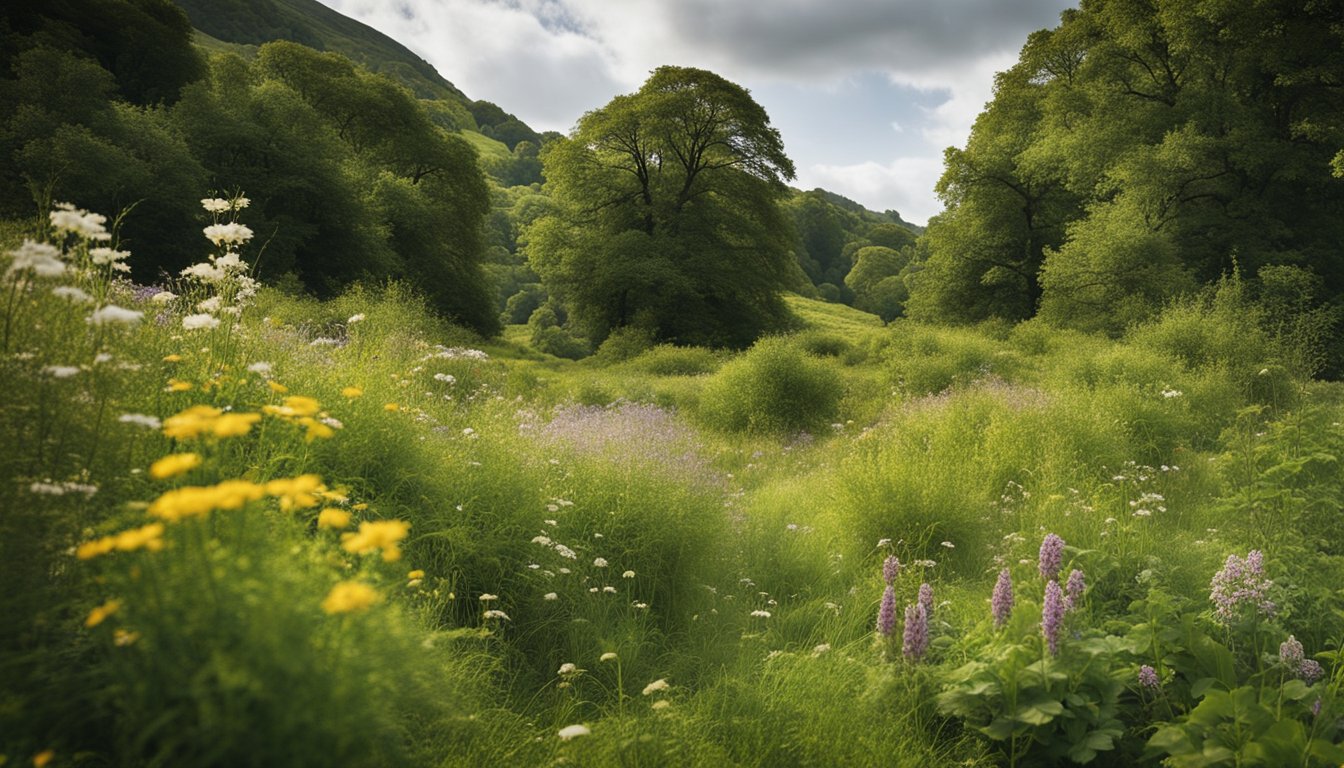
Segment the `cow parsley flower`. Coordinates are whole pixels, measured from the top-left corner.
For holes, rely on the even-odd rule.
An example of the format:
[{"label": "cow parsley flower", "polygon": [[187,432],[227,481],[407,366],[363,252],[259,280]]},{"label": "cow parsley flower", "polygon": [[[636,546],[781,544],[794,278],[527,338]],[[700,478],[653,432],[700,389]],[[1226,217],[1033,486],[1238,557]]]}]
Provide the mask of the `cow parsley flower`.
[{"label": "cow parsley flower", "polygon": [[93,312],[88,319],[89,323],[96,326],[111,325],[133,325],[138,323],[143,319],[144,313],[140,311],[127,309],[113,305],[106,305]]}]

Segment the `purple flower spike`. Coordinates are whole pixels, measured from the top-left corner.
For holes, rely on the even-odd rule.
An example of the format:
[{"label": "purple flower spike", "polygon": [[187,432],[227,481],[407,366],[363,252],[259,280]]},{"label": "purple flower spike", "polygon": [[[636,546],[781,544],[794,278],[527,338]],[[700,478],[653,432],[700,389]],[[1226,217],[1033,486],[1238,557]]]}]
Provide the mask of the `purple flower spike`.
[{"label": "purple flower spike", "polygon": [[883,575],[885,582],[889,585],[893,585],[899,574],[901,569],[901,564],[895,555],[889,555],[885,560],[883,564]]},{"label": "purple flower spike", "polygon": [[921,660],[927,650],[929,641],[927,618],[923,606],[919,603],[906,606],[903,639],[903,653],[905,658],[913,662],[917,662]]},{"label": "purple flower spike", "polygon": [[934,607],[934,597],[932,587],[927,583],[922,583],[919,589],[918,598],[919,603],[924,609],[926,618],[932,618]]},{"label": "purple flower spike", "polygon": [[1009,619],[1014,603],[1013,587],[1009,569],[1005,568],[1000,571],[993,593],[991,604],[991,613],[996,628],[1002,627]]},{"label": "purple flower spike", "polygon": [[1062,563],[1063,549],[1065,545],[1064,540],[1054,533],[1049,533],[1043,540],[1039,552],[1039,571],[1043,579],[1050,580],[1056,578]]},{"label": "purple flower spike", "polygon": [[888,585],[883,593],[877,621],[877,631],[883,638],[887,638],[893,633],[896,619],[895,613],[896,607],[894,586]]},{"label": "purple flower spike", "polygon": [[1046,641],[1051,655],[1056,655],[1058,651],[1059,640],[1065,614],[1065,610],[1063,592],[1056,580],[1050,580],[1046,586],[1041,625],[1043,635]]},{"label": "purple flower spike", "polygon": [[1078,608],[1086,589],[1084,573],[1080,570],[1074,568],[1070,573],[1066,583],[1065,590],[1066,595],[1065,600],[1066,610],[1070,612]]},{"label": "purple flower spike", "polygon": [[1156,690],[1160,688],[1160,682],[1153,667],[1149,665],[1141,665],[1138,675],[1138,681],[1144,687],[1151,690]]},{"label": "purple flower spike", "polygon": [[1304,659],[1304,649],[1300,642],[1296,640],[1294,636],[1290,635],[1288,639],[1280,645],[1280,658],[1283,663],[1291,669],[1297,669],[1301,667]]},{"label": "purple flower spike", "polygon": [[1311,708],[1312,713],[1314,717],[1319,717],[1322,709],[1322,699],[1318,697],[1313,704]]},{"label": "purple flower spike", "polygon": [[1313,659],[1306,659],[1301,662],[1299,669],[1299,676],[1309,685],[1313,684],[1319,680],[1324,675],[1324,671],[1321,665]]}]

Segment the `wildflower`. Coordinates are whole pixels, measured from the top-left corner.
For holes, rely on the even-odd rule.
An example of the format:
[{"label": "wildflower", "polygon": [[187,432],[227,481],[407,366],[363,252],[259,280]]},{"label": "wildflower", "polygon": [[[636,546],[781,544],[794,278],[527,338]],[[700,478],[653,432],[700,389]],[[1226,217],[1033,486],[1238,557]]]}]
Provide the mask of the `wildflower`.
[{"label": "wildflower", "polygon": [[1076,609],[1081,602],[1083,596],[1086,588],[1084,573],[1078,569],[1072,569],[1066,582],[1065,589],[1065,603],[1066,611],[1072,611]]},{"label": "wildflower", "polygon": [[268,380],[267,383],[268,388],[273,392],[279,394],[284,394],[288,392],[288,387],[278,382],[272,380]]},{"label": "wildflower", "polygon": [[163,546],[162,536],[165,530],[163,523],[151,523],[151,524],[80,544],[76,549],[76,557],[81,560],[86,560],[116,551],[128,552],[143,549],[153,552],[161,550]]},{"label": "wildflower", "polygon": [[231,205],[230,201],[218,198],[207,198],[200,201],[203,208],[208,212],[215,214],[227,212],[231,209]]},{"label": "wildflower", "polygon": [[1272,581],[1263,578],[1263,552],[1252,549],[1244,560],[1235,554],[1229,555],[1223,568],[1213,576],[1210,586],[1210,600],[1214,603],[1215,613],[1219,620],[1227,624],[1237,617],[1246,605],[1251,605],[1257,611],[1266,615],[1273,615],[1274,605],[1268,598],[1268,590],[1272,585]]},{"label": "wildflower", "polygon": [[918,596],[918,601],[920,605],[924,607],[926,618],[932,618],[934,606],[934,599],[932,587],[927,583],[922,583],[919,589]]},{"label": "wildflower", "polygon": [[179,354],[174,353],[164,356],[162,359],[163,362],[174,363],[179,362],[184,358]]},{"label": "wildflower", "polygon": [[1049,533],[1043,540],[1039,551],[1038,568],[1043,579],[1050,580],[1056,577],[1062,563],[1062,555],[1065,544],[1064,540],[1053,533]]},{"label": "wildflower", "polygon": [[138,641],[140,637],[140,633],[119,628],[114,630],[113,635],[114,646],[123,647],[131,645]]},{"label": "wildflower", "polygon": [[261,361],[250,363],[247,367],[247,371],[258,374],[262,376],[269,376],[272,370],[272,366],[269,362]]},{"label": "wildflower", "polygon": [[600,656],[599,661],[604,662],[617,660],[618,657],[616,653],[612,652],[605,652]]},{"label": "wildflower", "polygon": [[632,579],[636,577],[636,573],[632,570],[627,570],[622,573],[622,578],[628,579]]},{"label": "wildflower", "polygon": [[543,599],[547,601],[553,601],[558,600],[558,594],[554,592],[550,592],[543,595]]},{"label": "wildflower", "polygon": [[1063,593],[1057,581],[1051,579],[1046,586],[1041,625],[1044,638],[1052,655],[1057,654],[1060,633],[1062,628],[1065,611]]},{"label": "wildflower", "polygon": [[898,558],[894,555],[890,555],[884,560],[883,567],[883,578],[888,585],[892,585],[899,575],[901,568],[901,564]]},{"label": "wildflower", "polygon": [[111,599],[93,609],[85,620],[84,625],[87,628],[92,628],[97,626],[110,617],[118,612],[121,606],[121,602],[115,599]]},{"label": "wildflower", "polygon": [[1311,707],[1311,710],[1313,717],[1319,717],[1322,709],[1322,699],[1318,696]]},{"label": "wildflower", "polygon": [[1309,685],[1313,684],[1319,680],[1324,675],[1324,671],[1321,665],[1315,659],[1305,659],[1302,662],[1298,672],[1299,676]]},{"label": "wildflower", "polygon": [[23,271],[31,271],[39,277],[53,277],[62,275],[68,267],[59,259],[60,251],[52,245],[25,239],[22,245],[17,249],[10,251],[12,261],[6,272],[6,278]]},{"label": "wildflower", "polygon": [[1294,636],[1290,635],[1288,639],[1279,646],[1280,658],[1283,663],[1290,668],[1295,669],[1300,668],[1304,659],[1304,649],[1300,642],[1296,640]]},{"label": "wildflower", "polygon": [[265,495],[265,489],[261,486],[245,480],[227,480],[213,486],[186,486],[168,491],[149,504],[148,513],[152,516],[168,522],[175,522],[188,517],[201,517],[215,510],[232,510],[242,508],[246,503],[260,499]]},{"label": "wildflower", "polygon": [[668,690],[671,687],[665,679],[658,679],[645,686],[642,692],[642,695],[647,696],[659,692]]},{"label": "wildflower", "polygon": [[569,559],[577,559],[577,555],[573,550],[562,544],[557,544],[553,547],[557,554]]},{"label": "wildflower", "polygon": [[151,299],[152,303],[161,304],[167,304],[179,297],[175,294],[166,290],[155,293]]},{"label": "wildflower", "polygon": [[494,619],[498,619],[508,621],[510,619],[504,611],[498,610],[486,610],[483,614],[483,618],[487,620]]},{"label": "wildflower", "polygon": [[92,263],[101,266],[110,265],[118,271],[129,271],[129,266],[123,263],[131,254],[126,251],[121,251],[106,247],[96,247],[89,250],[89,256]]},{"label": "wildflower", "polygon": [[93,312],[88,319],[89,323],[96,326],[111,325],[133,325],[143,320],[144,312],[126,309],[115,305],[106,305]]},{"label": "wildflower", "polygon": [[450,385],[455,383],[456,379],[453,375],[444,373],[437,373],[432,377],[436,380]]},{"label": "wildflower", "polygon": [[234,222],[212,225],[204,228],[203,232],[204,236],[217,246],[222,244],[233,245],[241,245],[252,239],[253,233],[247,226]]},{"label": "wildflower", "polygon": [[170,478],[187,472],[199,466],[202,462],[201,455],[194,453],[180,453],[166,456],[154,462],[149,469],[149,473],[152,478],[161,480]]},{"label": "wildflower", "polygon": [[1138,675],[1138,682],[1145,688],[1155,690],[1160,689],[1160,682],[1153,667],[1145,664],[1141,666]]},{"label": "wildflower", "polygon": [[183,328],[187,330],[210,329],[216,328],[221,324],[219,319],[207,313],[199,313],[185,316],[182,321]]},{"label": "wildflower", "polygon": [[557,733],[558,737],[564,741],[568,741],[578,737],[587,736],[591,735],[591,731],[587,726],[580,724],[573,724],[560,729]]},{"label": "wildflower", "polygon": [[211,427],[211,431],[215,437],[224,438],[240,436],[248,433],[253,425],[261,420],[260,414],[252,413],[226,413],[215,419]]},{"label": "wildflower", "polygon": [[349,386],[342,388],[341,393],[342,396],[350,399],[357,398],[363,395],[363,391],[361,388],[353,386]]},{"label": "wildflower", "polygon": [[73,366],[65,366],[49,365],[42,368],[42,373],[58,379],[62,379],[69,378],[76,375],[80,372],[80,368]]},{"label": "wildflower", "polygon": [[57,286],[52,289],[52,294],[60,298],[77,303],[86,303],[93,300],[91,296],[79,288],[71,286]]},{"label": "wildflower", "polygon": [[600,568],[608,566],[608,562],[603,558],[599,557],[594,559],[593,565]]},{"label": "wildflower", "polygon": [[810,654],[814,657],[817,657],[829,652],[832,650],[832,646],[828,643],[817,644],[812,650]]},{"label": "wildflower", "polygon": [[305,474],[292,478],[281,478],[268,481],[265,486],[266,494],[279,499],[281,511],[312,508],[320,503],[320,496],[326,489],[318,475],[314,474]]},{"label": "wildflower", "polygon": [[751,617],[758,618],[771,618],[772,614],[766,610],[759,610],[753,610],[750,614]]},{"label": "wildflower", "polygon": [[637,601],[632,603],[632,607],[640,610],[644,610],[649,607],[647,603]]},{"label": "wildflower", "polygon": [[357,313],[347,319],[347,324],[354,324],[362,321],[366,319],[365,313]]},{"label": "wildflower", "polygon": [[1009,569],[1005,568],[1000,571],[993,593],[991,601],[991,613],[996,628],[1002,627],[1009,619],[1014,604],[1013,586]]},{"label": "wildflower", "polygon": [[54,750],[48,749],[36,754],[32,759],[32,761],[34,768],[44,768],[54,759],[55,755]]},{"label": "wildflower", "polygon": [[120,423],[126,423],[135,425],[150,429],[157,429],[161,427],[161,423],[159,419],[155,417],[143,414],[135,413],[124,413],[117,418]]},{"label": "wildflower", "polygon": [[320,510],[317,520],[317,525],[319,529],[329,528],[335,530],[347,528],[351,521],[351,513],[341,509],[332,507],[328,507]]},{"label": "wildflower", "polygon": [[381,549],[384,562],[394,562],[401,557],[399,542],[408,536],[410,523],[398,520],[362,521],[356,533],[347,533],[342,536],[342,547],[348,552],[355,554],[365,554]]},{"label": "wildflower", "polygon": [[395,403],[386,403],[383,407],[384,410],[390,412],[396,412],[400,410],[400,406]]},{"label": "wildflower", "polygon": [[497,600],[498,596],[494,594],[488,593],[484,593],[477,598],[483,602],[488,602]]},{"label": "wildflower", "polygon": [[913,662],[918,662],[927,651],[929,640],[928,626],[927,622],[928,618],[923,605],[918,602],[912,605],[907,605],[905,611],[902,650],[905,658]]},{"label": "wildflower", "polygon": [[204,282],[209,283],[219,282],[225,278],[226,274],[224,270],[208,262],[199,262],[181,270],[179,274],[183,277],[195,278]]},{"label": "wildflower", "polygon": [[895,591],[892,585],[888,584],[884,591],[880,604],[877,622],[877,632],[884,638],[889,637],[894,630],[896,618],[895,613]]},{"label": "wildflower", "polygon": [[365,610],[379,600],[379,594],[374,588],[362,582],[350,580],[341,582],[335,585],[321,604],[322,610],[329,614],[336,614],[347,613]]},{"label": "wildflower", "polygon": [[651,709],[655,711],[660,711],[669,708],[671,705],[671,701],[664,699],[654,701],[651,705]]},{"label": "wildflower", "polygon": [[165,389],[168,392],[177,392],[188,391],[192,389],[194,385],[190,382],[181,380],[174,378],[170,378]]},{"label": "wildflower", "polygon": [[68,203],[56,203],[57,210],[49,212],[49,219],[52,226],[59,234],[72,234],[82,239],[99,241],[110,240],[111,236],[104,227],[106,216],[79,209]]}]

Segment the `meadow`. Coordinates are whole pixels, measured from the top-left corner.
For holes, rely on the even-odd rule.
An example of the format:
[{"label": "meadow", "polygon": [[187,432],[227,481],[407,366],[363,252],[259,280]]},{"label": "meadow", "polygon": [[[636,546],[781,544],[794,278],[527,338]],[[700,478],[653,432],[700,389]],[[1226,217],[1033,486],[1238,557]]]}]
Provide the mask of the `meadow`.
[{"label": "meadow", "polygon": [[590,359],[565,361],[535,350],[523,325],[490,340],[442,322],[409,287],[360,285],[327,302],[256,285],[238,254],[252,247],[245,198],[205,200],[209,257],[162,286],[126,282],[107,219],[71,206],[4,228],[0,304],[0,511],[0,766],[316,766],[1339,765],[1341,686],[1344,388],[1312,378],[1308,342],[1270,333],[1235,276],[1112,338],[1058,329],[1038,320],[951,328],[880,319],[849,307],[790,296],[796,328],[738,353],[650,343],[616,333]]}]

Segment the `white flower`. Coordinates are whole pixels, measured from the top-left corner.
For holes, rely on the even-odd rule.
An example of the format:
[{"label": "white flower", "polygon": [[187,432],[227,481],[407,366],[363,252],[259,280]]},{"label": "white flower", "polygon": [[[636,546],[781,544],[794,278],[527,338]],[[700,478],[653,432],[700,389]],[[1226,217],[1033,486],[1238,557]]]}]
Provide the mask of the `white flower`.
[{"label": "white flower", "polygon": [[486,620],[493,619],[510,620],[506,613],[500,610],[488,610],[484,612],[483,616]]},{"label": "white flower", "polygon": [[140,311],[126,309],[115,305],[107,305],[98,309],[88,318],[88,322],[97,326],[112,324],[134,325],[143,319],[144,313]]},{"label": "white flower", "polygon": [[479,600],[486,602],[497,600],[499,596],[489,593],[485,593],[479,596]]},{"label": "white flower", "polygon": [[812,656],[819,656],[831,651],[831,645],[827,643],[823,643],[816,646],[812,649]]},{"label": "white flower", "polygon": [[632,606],[637,609],[647,609],[649,604],[641,602],[633,602]]},{"label": "white flower", "polygon": [[593,565],[600,568],[608,566],[608,562],[603,558],[599,557],[594,559]]},{"label": "white flower", "polygon": [[579,737],[591,735],[591,731],[587,726],[580,724],[573,724],[565,727],[559,730],[557,734],[561,740],[567,741]]},{"label": "white flower", "polygon": [[98,353],[94,359],[94,364],[100,364],[109,362],[113,360],[113,356],[109,353]]},{"label": "white flower", "polygon": [[200,201],[202,206],[207,212],[214,213],[221,213],[226,212],[231,209],[231,203],[227,200],[216,198],[207,198]]},{"label": "white flower", "polygon": [[1164,388],[1161,394],[1164,398],[1169,399],[1179,397],[1183,394],[1181,391],[1169,388]]},{"label": "white flower", "polygon": [[92,297],[81,289],[73,286],[57,286],[52,289],[53,295],[73,302],[82,303],[86,303],[92,301]]},{"label": "white flower", "polygon": [[360,322],[366,319],[366,315],[363,313],[357,313],[347,319],[347,324],[352,324]]},{"label": "white flower", "polygon": [[627,570],[623,572],[622,577],[627,579],[631,579],[635,578],[636,574],[633,570]]},{"label": "white flower", "polygon": [[66,270],[66,266],[60,259],[60,250],[48,244],[25,239],[22,245],[17,249],[10,251],[12,261],[6,272],[7,277],[24,270],[31,270],[37,275],[43,277],[52,277],[62,275]]},{"label": "white flower", "polygon": [[603,592],[613,594],[617,594],[617,589],[613,586],[608,585],[602,588]]},{"label": "white flower", "polygon": [[212,329],[218,327],[220,323],[219,319],[207,314],[202,313],[185,316],[182,321],[183,328],[187,330],[208,329]]},{"label": "white flower", "polygon": [[600,662],[604,662],[616,660],[618,657],[616,653],[612,652],[606,652],[601,655],[599,659]]},{"label": "white flower", "polygon": [[42,373],[60,379],[72,377],[80,372],[80,368],[73,366],[65,366],[49,365],[42,368]]},{"label": "white flower", "polygon": [[[577,555],[573,550],[562,544],[556,544],[554,548],[557,554],[569,559],[577,559]],[[563,568],[561,572],[565,572]]]},{"label": "white flower", "polygon": [[196,308],[199,312],[213,314],[219,311],[222,304],[222,298],[219,296],[213,296],[197,303]]},{"label": "white flower", "polygon": [[951,549],[955,548],[955,544],[950,541],[942,541],[941,546],[945,548]]},{"label": "white flower", "polygon": [[242,261],[240,255],[236,252],[230,251],[222,256],[213,259],[214,266],[225,271],[241,271],[247,267]]},{"label": "white flower", "polygon": [[246,243],[253,237],[253,232],[247,226],[234,222],[220,224],[214,224],[203,229],[204,236],[217,246],[222,244],[239,245]]},{"label": "white flower", "polygon": [[578,669],[575,663],[566,662],[561,665],[557,673],[557,674],[562,676],[567,675],[572,675],[577,673]]},{"label": "white flower", "polygon": [[662,700],[658,700],[652,703],[651,709],[655,711],[660,711],[668,708],[672,705],[670,701],[663,699]]},{"label": "white flower", "polygon": [[225,277],[225,271],[208,262],[201,262],[189,266],[180,271],[180,276],[185,277],[193,277],[205,282],[217,282]]},{"label": "white flower", "polygon": [[456,382],[456,379],[453,375],[444,373],[436,373],[433,378],[438,381],[446,383],[451,385]]},{"label": "white flower", "polygon": [[551,593],[546,593],[543,597],[544,600],[551,601],[558,600],[558,594],[554,592],[549,592]]},{"label": "white flower", "polygon": [[247,371],[259,374],[263,376],[269,376],[272,371],[272,366],[269,362],[261,361],[257,361],[247,366]]},{"label": "white flower", "polygon": [[158,429],[161,425],[161,421],[156,417],[148,415],[136,413],[126,413],[119,416],[118,421],[122,423],[134,424],[140,426],[150,429]]},{"label": "white flower", "polygon": [[770,618],[772,614],[769,611],[757,609],[759,610],[753,610],[750,615],[757,618]]},{"label": "white flower", "polygon": [[131,254],[126,251],[121,251],[106,247],[96,247],[89,250],[90,259],[94,265],[106,265],[121,262],[128,258]]},{"label": "white flower", "polygon": [[670,687],[668,683],[665,679],[658,679],[646,685],[641,694],[647,696],[657,692],[668,690]]},{"label": "white flower", "polygon": [[558,525],[558,521],[551,519],[542,520],[545,524],[550,526],[554,526]]},{"label": "white flower", "polygon": [[233,201],[232,206],[234,210],[240,210],[249,206],[250,204],[250,199],[244,196],[238,196]]},{"label": "white flower", "polygon": [[54,229],[61,234],[73,234],[83,239],[100,241],[109,240],[111,236],[103,226],[106,221],[106,217],[102,215],[75,208],[71,203],[57,203],[57,209],[49,213],[49,220]]},{"label": "white flower", "polygon": [[553,542],[549,537],[542,535],[538,535],[532,539],[532,543],[539,544],[545,546],[551,546]]},{"label": "white flower", "polygon": [[151,299],[152,302],[158,304],[165,304],[170,302],[177,298],[177,295],[169,291],[162,291],[155,294]]}]

